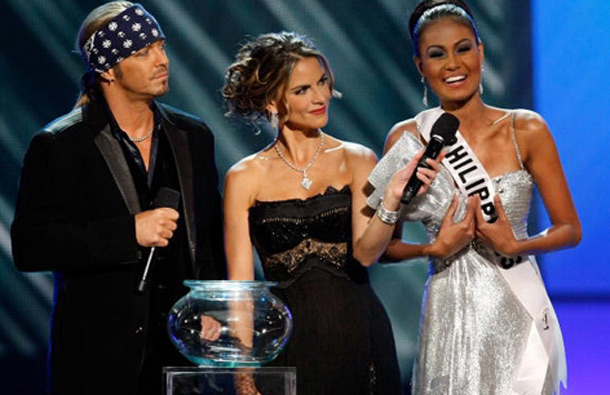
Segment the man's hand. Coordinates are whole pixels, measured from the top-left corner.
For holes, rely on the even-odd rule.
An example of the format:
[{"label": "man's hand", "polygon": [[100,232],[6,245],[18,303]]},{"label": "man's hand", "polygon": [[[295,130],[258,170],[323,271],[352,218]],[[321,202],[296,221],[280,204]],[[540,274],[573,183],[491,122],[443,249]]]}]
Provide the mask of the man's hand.
[{"label": "man's hand", "polygon": [[164,247],[168,245],[177,227],[177,221],[179,217],[179,213],[175,210],[171,208],[164,207],[151,210],[145,211],[135,215],[136,231],[136,237],[138,245],[145,247]]}]

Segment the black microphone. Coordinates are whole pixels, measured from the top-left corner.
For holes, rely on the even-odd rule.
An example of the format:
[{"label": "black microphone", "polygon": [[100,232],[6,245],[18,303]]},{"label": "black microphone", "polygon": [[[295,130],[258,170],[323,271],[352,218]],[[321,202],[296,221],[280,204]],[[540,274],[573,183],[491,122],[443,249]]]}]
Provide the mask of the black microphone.
[{"label": "black microphone", "polygon": [[[170,188],[165,187],[161,187],[158,191],[153,203],[153,208],[158,208],[165,207],[172,208],[176,210],[178,209],[180,198],[180,192]],[[140,281],[137,288],[138,292],[144,292],[148,282],[148,274],[150,270],[152,260],[155,250],[155,245],[150,250],[148,258]]]},{"label": "black microphone", "polygon": [[[450,113],[444,112],[432,126],[430,140],[422,157],[417,167],[431,168],[426,162],[426,158],[436,159],[445,145],[453,145],[456,141],[455,134],[459,126],[459,119]],[[417,169],[412,175],[404,189],[401,201],[404,204],[408,204],[416,195],[423,183],[417,177]]]}]

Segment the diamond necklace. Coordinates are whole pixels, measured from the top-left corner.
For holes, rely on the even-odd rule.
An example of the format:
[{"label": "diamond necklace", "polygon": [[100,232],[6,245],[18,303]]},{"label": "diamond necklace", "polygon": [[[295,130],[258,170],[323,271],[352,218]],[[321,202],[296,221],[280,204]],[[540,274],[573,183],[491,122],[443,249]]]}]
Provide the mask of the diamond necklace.
[{"label": "diamond necklace", "polygon": [[309,162],[302,168],[298,168],[288,161],[284,156],[279,147],[277,138],[274,147],[279,157],[289,168],[302,174],[303,178],[300,184],[304,189],[309,190],[313,182],[308,177],[308,171],[311,167],[319,154],[324,144],[324,140],[325,138],[324,134],[320,132],[320,142],[314,154]]}]

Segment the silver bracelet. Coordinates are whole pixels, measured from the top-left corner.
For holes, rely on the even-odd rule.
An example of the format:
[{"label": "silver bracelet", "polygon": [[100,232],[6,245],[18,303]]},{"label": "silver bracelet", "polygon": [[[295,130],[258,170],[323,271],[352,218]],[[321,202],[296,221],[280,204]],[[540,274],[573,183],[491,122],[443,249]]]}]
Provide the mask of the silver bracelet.
[{"label": "silver bracelet", "polygon": [[398,221],[399,215],[399,210],[395,211],[389,210],[384,206],[383,201],[380,201],[376,213],[380,220],[384,223],[389,225],[393,225]]}]

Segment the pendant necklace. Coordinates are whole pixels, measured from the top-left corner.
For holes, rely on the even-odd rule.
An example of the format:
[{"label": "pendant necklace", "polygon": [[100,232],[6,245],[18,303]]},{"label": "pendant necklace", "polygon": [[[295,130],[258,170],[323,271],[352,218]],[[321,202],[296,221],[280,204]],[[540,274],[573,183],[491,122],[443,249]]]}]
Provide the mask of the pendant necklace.
[{"label": "pendant necklace", "polygon": [[298,168],[288,161],[284,156],[279,147],[279,142],[276,138],[276,141],[274,147],[279,157],[289,168],[302,174],[303,178],[300,184],[305,190],[309,190],[313,182],[312,180],[308,178],[308,171],[311,167],[321,151],[324,144],[324,140],[325,138],[324,134],[320,131],[320,141],[316,151],[309,162],[302,168]]}]

